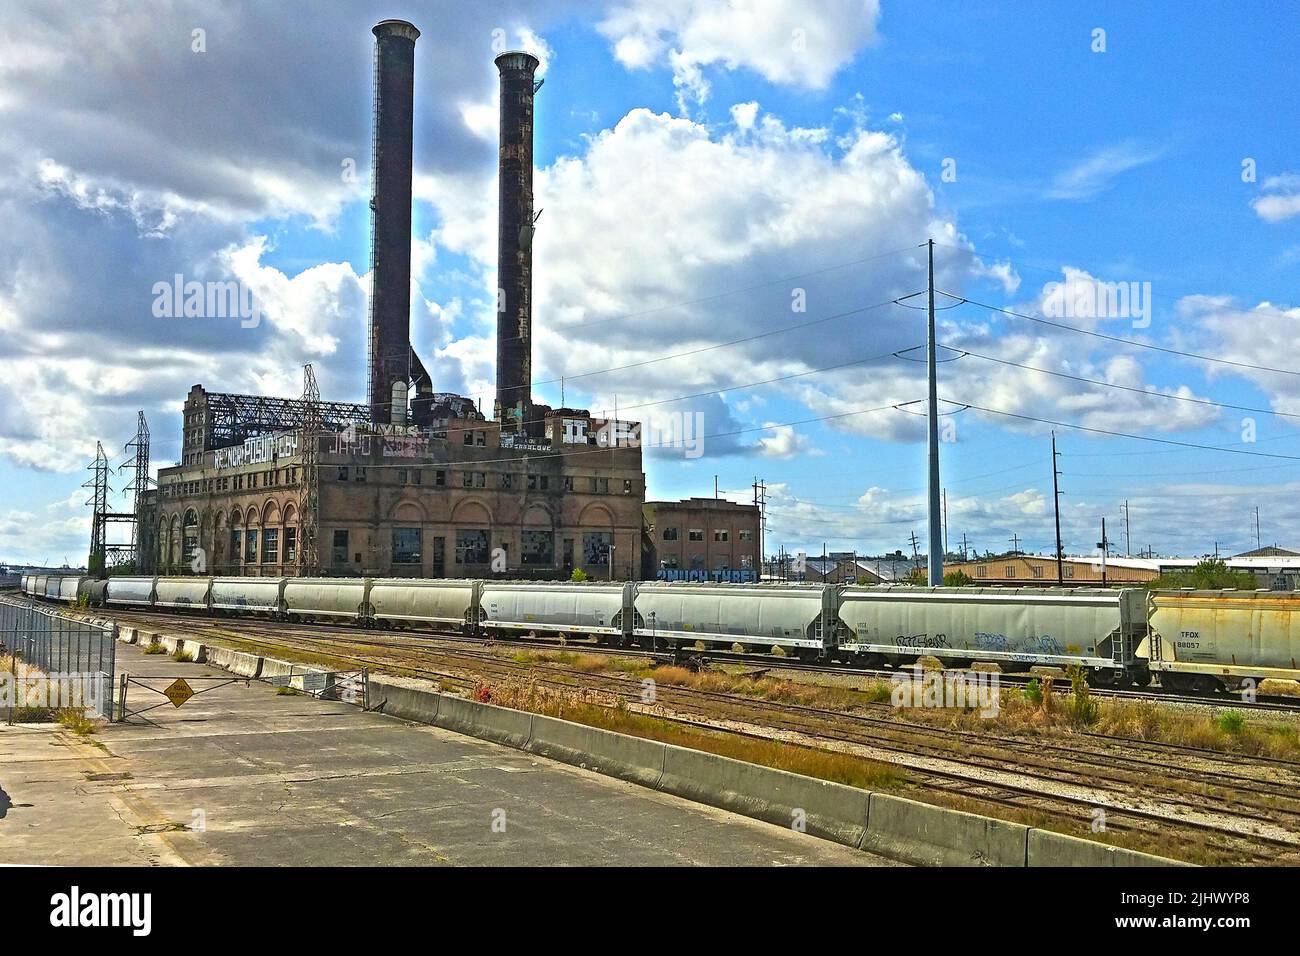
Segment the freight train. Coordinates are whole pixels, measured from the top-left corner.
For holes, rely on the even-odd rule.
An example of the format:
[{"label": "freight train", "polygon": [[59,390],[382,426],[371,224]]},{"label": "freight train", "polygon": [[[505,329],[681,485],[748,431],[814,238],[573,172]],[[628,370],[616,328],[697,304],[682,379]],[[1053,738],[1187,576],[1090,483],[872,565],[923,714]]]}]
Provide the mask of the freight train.
[{"label": "freight train", "polygon": [[996,662],[1004,672],[1021,672],[1036,666],[1084,665],[1094,684],[1147,686],[1156,675],[1164,687],[1195,693],[1218,693],[1254,685],[1266,678],[1300,680],[1300,600],[1293,592],[1155,591],[1128,589],[1022,589],[780,584],[637,583],[540,583],[452,579],[186,577],[113,577],[103,580],[75,576],[29,575],[22,579],[22,590],[33,597],[92,606],[158,608],[216,614],[259,615],[287,621],[343,621],[365,626],[452,629],[466,636],[551,636],[629,646],[772,651],[804,659],[861,666],[907,666],[926,655],[954,668]]}]

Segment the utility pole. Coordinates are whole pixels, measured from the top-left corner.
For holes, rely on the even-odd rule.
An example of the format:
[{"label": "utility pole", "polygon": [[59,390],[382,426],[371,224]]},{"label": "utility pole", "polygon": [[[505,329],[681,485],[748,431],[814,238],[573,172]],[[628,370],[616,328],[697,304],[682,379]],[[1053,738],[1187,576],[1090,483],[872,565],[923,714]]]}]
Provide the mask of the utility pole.
[{"label": "utility pole", "polygon": [[1009,540],[1012,545],[1012,553],[1015,554],[1019,552],[1018,539],[1018,534],[1013,533],[1013,534]]},{"label": "utility pole", "polygon": [[1063,586],[1062,550],[1059,511],[1059,478],[1060,472],[1057,466],[1058,454],[1056,449],[1055,434],[1053,429],[1052,437],[1053,484],[1054,494],[1055,529],[1056,547],[1056,562],[1058,586]]},{"label": "utility pole", "polygon": [[1124,501],[1125,524],[1126,557],[1131,557],[1131,539],[1130,516],[1128,499]]},{"label": "utility pole", "polygon": [[1255,524],[1256,550],[1261,549],[1260,527],[1259,509],[1257,505],[1254,510]]},{"label": "utility pole", "polygon": [[1107,576],[1106,561],[1109,543],[1106,536],[1105,518],[1103,515],[1102,520],[1102,539],[1097,545],[1101,550],[1101,566],[1102,586],[1105,587],[1107,583]]},{"label": "utility pole", "polygon": [[937,390],[934,261],[934,240],[927,241],[928,255],[927,365],[928,383],[929,550],[928,559],[928,584],[933,587],[942,585],[943,543],[940,510],[940,483]]},{"label": "utility pole", "polygon": [[943,522],[943,544],[944,558],[946,559],[949,547],[948,530],[948,512],[946,500],[946,488],[944,488],[942,494]]},{"label": "utility pole", "polygon": [[968,547],[967,542],[967,536],[964,532],[962,536],[961,549],[963,563],[967,560]]}]

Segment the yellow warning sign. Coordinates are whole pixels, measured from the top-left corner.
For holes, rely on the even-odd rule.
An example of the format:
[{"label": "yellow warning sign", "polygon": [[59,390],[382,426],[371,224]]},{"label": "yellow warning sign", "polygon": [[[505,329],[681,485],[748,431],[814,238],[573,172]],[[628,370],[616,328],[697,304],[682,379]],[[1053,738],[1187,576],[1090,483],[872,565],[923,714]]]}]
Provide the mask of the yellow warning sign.
[{"label": "yellow warning sign", "polygon": [[177,679],[162,693],[171,701],[174,706],[178,708],[190,699],[195,693],[187,682],[183,679]]}]

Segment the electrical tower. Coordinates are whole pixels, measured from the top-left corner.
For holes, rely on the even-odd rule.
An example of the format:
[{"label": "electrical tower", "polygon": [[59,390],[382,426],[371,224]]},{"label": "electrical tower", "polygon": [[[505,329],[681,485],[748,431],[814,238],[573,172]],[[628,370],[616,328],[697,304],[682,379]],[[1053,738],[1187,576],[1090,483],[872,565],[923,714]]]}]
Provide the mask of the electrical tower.
[{"label": "electrical tower", "polygon": [[109,464],[101,442],[97,442],[97,449],[95,459],[87,468],[93,472],[92,478],[83,483],[82,488],[92,489],[92,496],[84,503],[92,508],[92,534],[87,568],[91,574],[99,574],[106,570],[106,532]]},{"label": "electrical tower", "polygon": [[299,575],[310,575],[318,573],[320,567],[318,540],[319,512],[319,433],[322,427],[319,387],[312,366],[309,362],[303,367],[304,377],[302,400],[305,412],[300,438],[300,459],[303,471],[300,487],[299,504],[299,538],[297,556],[297,570]]},{"label": "electrical tower", "polygon": [[138,412],[136,437],[125,445],[124,451],[132,453],[118,470],[131,470],[132,480],[124,486],[123,493],[133,492],[133,509],[130,515],[130,557],[136,575],[152,570],[153,558],[148,536],[144,523],[146,513],[145,500],[147,491],[153,482],[150,476],[150,433],[143,410]]}]

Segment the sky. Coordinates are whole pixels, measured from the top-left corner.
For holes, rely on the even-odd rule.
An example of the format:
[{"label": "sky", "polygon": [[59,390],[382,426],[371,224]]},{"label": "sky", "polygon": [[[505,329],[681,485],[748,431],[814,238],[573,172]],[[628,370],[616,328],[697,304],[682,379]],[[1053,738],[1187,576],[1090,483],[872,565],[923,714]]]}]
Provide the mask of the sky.
[{"label": "sky", "polygon": [[[372,24],[396,16],[417,24],[412,340],[439,389],[492,401],[494,374],[497,82],[493,56],[510,47],[537,53],[545,82],[536,99],[534,397],[645,422],[648,498],[721,495],[751,503],[755,479],[766,483],[767,550],[891,552],[926,538],[925,243],[934,240],[942,475],[949,551],[1053,550],[1051,431],[1057,435],[1062,540],[1067,553],[1096,553],[1104,517],[1113,553],[1239,553],[1260,542],[1300,548],[1300,129],[1285,108],[1300,58],[1296,7],[1271,5],[986,2],[967,6],[928,0],[540,0],[536,2],[33,2],[4,0],[0,32],[0,448],[0,561],[82,564],[89,544],[88,466],[100,441],[116,467],[144,410],[155,471],[179,458],[181,405],[189,388],[296,396],[309,361],[328,400],[363,401],[368,286]],[[257,319],[160,315],[158,285],[235,281],[258,303]],[[129,510],[122,470],[111,475],[113,508]]]}]

